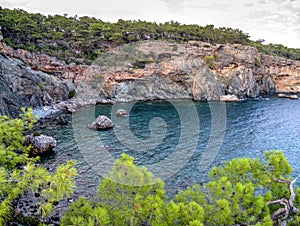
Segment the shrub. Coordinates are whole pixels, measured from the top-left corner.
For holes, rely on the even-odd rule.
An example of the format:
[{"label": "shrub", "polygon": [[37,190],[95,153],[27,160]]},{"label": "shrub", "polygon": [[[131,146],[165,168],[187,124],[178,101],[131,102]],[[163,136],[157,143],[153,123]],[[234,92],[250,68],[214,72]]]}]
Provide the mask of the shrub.
[{"label": "shrub", "polygon": [[214,56],[205,56],[203,59],[205,64],[211,69],[215,68],[214,67]]}]

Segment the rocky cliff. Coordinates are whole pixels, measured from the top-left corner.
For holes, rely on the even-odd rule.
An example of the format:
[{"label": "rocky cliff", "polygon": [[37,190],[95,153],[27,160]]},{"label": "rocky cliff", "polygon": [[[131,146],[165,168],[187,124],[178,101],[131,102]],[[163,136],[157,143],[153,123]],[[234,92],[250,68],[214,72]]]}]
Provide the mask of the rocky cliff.
[{"label": "rocky cliff", "polygon": [[20,113],[20,107],[24,106],[33,107],[52,105],[59,101],[67,100],[69,96],[75,89],[71,82],[67,80],[58,78],[57,76],[48,74],[41,71],[36,71],[30,68],[28,64],[19,59],[11,57],[1,52],[0,57],[0,115],[9,115],[15,117]]},{"label": "rocky cliff", "polygon": [[232,94],[240,98],[253,98],[265,94],[269,94],[277,92],[300,92],[300,62],[262,54],[255,48],[241,45],[225,45],[217,44],[213,45],[202,42],[189,42],[182,45],[163,41],[148,41],[121,46],[101,56],[90,66],[85,65],[67,64],[52,57],[43,54],[33,53],[22,50],[15,50],[0,42],[0,91],[0,114],[9,114],[15,115],[20,106],[32,106],[51,105],[56,101],[67,100],[71,92],[76,91],[75,101],[80,105],[102,103],[109,101],[124,102],[139,100],[174,99],[182,99],[187,98],[202,101],[214,100],[218,101],[221,95]]}]

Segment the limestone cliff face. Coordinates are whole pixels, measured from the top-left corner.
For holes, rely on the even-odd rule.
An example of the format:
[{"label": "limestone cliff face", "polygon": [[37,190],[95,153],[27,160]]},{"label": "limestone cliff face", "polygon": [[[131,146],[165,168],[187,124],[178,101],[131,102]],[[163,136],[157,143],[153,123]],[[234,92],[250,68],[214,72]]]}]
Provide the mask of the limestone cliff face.
[{"label": "limestone cliff face", "polygon": [[39,71],[46,73],[55,75],[65,79],[75,79],[78,77],[84,78],[88,80],[96,74],[97,74],[93,67],[85,65],[76,65],[75,63],[67,64],[65,62],[61,61],[54,57],[49,56],[44,54],[28,52],[28,51],[20,49],[15,50],[9,46],[2,42],[0,42],[0,53],[4,54],[9,57],[19,59],[23,61],[24,63],[29,65],[32,70]]},{"label": "limestone cliff face", "polygon": [[141,100],[172,99],[192,99],[202,101],[219,100],[221,95],[228,94],[233,94],[240,98],[250,98],[257,97],[263,94],[269,94],[277,92],[300,92],[300,62],[262,54],[255,48],[241,45],[223,45],[219,44],[213,45],[201,42],[190,42],[183,45],[161,41],[150,41],[122,46],[115,49],[111,52],[103,55],[92,65],[83,65],[67,64],[52,57],[42,54],[29,52],[22,50],[15,50],[0,42],[0,61],[1,65],[0,82],[1,89],[0,94],[1,109],[0,113],[14,112],[21,105],[29,106],[50,105],[57,100],[66,100],[71,89],[76,89],[76,100],[78,105],[101,103],[109,101],[122,102]]},{"label": "limestone cliff face", "polygon": [[[160,41],[156,42],[147,42],[134,46],[136,50],[142,52],[151,63],[145,65],[144,69],[125,69],[120,67],[118,72],[110,74],[102,73],[103,79],[107,79],[102,87],[100,93],[104,96],[108,96],[117,101],[133,100],[142,99],[191,98],[202,101],[213,100],[219,100],[220,95],[229,94],[233,94],[241,98],[253,98],[265,94],[272,94],[278,92],[287,92],[296,91],[295,85],[297,86],[300,74],[299,62],[277,57],[260,54],[257,49],[252,47],[239,45],[211,45],[207,43],[199,42],[193,42],[183,45],[172,44]],[[122,50],[116,50],[117,53],[122,54]]]},{"label": "limestone cliff face", "polygon": [[269,75],[274,80],[277,92],[300,92],[300,61],[294,61],[287,59],[279,57],[274,57],[266,55],[261,55],[261,57],[263,64],[265,68],[265,73]]},{"label": "limestone cliff face", "polygon": [[59,100],[67,100],[70,92],[75,89],[69,81],[60,79],[55,76],[44,73],[40,71],[34,71],[26,64],[20,60],[6,56],[1,54],[0,57],[0,115],[9,115],[15,117],[20,113],[20,107],[24,106],[31,107],[35,107],[49,105],[56,103]]}]

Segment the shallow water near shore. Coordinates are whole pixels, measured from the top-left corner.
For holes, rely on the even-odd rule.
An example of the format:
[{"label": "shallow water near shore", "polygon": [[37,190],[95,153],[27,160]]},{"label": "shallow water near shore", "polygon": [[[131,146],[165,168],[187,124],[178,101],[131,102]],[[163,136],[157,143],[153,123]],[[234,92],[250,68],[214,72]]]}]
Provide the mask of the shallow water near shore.
[{"label": "shallow water near shore", "polygon": [[[170,102],[166,101],[152,102],[139,102],[132,105],[129,118],[116,118],[113,110],[122,108],[126,109],[131,104],[102,105],[78,110],[73,117],[73,122],[66,126],[55,126],[46,128],[40,131],[57,139],[57,145],[53,154],[43,158],[43,164],[51,170],[68,159],[75,159],[79,175],[76,180],[77,187],[74,197],[82,196],[89,197],[94,195],[98,184],[104,174],[101,167],[105,165],[105,160],[110,163],[124,152],[134,157],[137,164],[158,171],[154,174],[165,177],[165,185],[168,195],[173,196],[177,191],[195,183],[204,183],[207,179],[207,174],[211,167],[221,164],[235,157],[241,157],[262,158],[265,151],[270,150],[281,150],[285,155],[294,169],[293,175],[300,174],[300,100],[295,100],[274,98],[249,100],[238,103],[206,103],[183,101]],[[113,130],[91,132],[85,127],[94,120],[97,115],[105,115],[116,120],[117,124]],[[210,149],[214,149],[216,156],[212,153],[206,167],[199,168],[200,163],[204,156],[210,153]],[[124,131],[126,120],[128,120],[130,131]],[[215,112],[215,107],[220,108],[222,115]],[[164,161],[169,158],[173,161]],[[134,140],[130,135],[134,136]]]}]

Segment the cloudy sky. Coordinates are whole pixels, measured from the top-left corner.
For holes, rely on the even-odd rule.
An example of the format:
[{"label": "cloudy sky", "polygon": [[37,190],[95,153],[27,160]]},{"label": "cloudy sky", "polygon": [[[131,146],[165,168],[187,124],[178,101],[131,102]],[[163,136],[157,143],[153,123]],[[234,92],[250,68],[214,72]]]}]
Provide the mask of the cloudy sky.
[{"label": "cloudy sky", "polygon": [[249,34],[253,40],[261,39],[265,39],[267,44],[269,42],[282,44],[289,47],[300,48],[300,0],[222,0],[146,0],[49,0],[0,0],[0,6],[10,8],[21,8],[30,12],[39,12],[45,14],[62,14],[66,13],[71,16],[76,14],[79,16],[87,15],[96,17],[105,21],[116,22],[119,18],[126,19],[139,19],[143,20],[161,22],[173,20],[181,23],[205,25],[209,24],[213,24],[218,27],[230,27],[240,29]]}]

